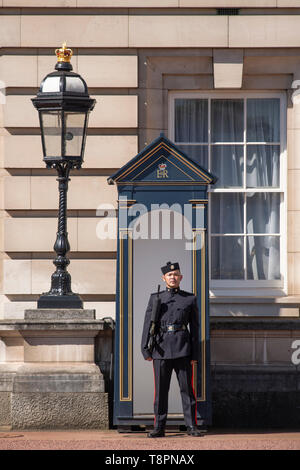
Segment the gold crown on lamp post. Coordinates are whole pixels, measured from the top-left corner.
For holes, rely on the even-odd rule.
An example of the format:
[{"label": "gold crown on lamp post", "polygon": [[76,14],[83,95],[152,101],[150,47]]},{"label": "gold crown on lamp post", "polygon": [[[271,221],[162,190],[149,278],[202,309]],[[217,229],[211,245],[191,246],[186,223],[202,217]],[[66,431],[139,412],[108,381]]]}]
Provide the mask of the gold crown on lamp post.
[{"label": "gold crown on lamp post", "polygon": [[62,47],[60,49],[56,49],[55,51],[57,58],[58,62],[67,62],[69,63],[73,54],[73,51],[69,48],[67,48],[66,43],[63,43]]}]

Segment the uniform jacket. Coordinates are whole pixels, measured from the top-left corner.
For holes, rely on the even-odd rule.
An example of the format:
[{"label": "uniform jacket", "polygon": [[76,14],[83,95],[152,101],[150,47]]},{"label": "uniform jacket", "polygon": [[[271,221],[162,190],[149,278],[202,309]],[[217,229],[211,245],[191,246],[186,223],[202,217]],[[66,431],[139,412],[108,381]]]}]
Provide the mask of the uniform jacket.
[{"label": "uniform jacket", "polygon": [[151,357],[154,359],[173,359],[188,356],[193,360],[198,360],[199,356],[198,352],[199,348],[199,315],[196,296],[191,293],[178,289],[177,293],[173,294],[168,290],[162,291],[159,295],[161,302],[160,312],[158,318],[158,329],[169,325],[176,324],[188,326],[187,330],[172,332],[164,332],[158,331],[155,337],[156,339],[152,355],[147,348],[151,320],[152,306],[152,302],[156,293],[150,295],[150,297],[145,315],[141,345],[142,353],[145,359]]}]

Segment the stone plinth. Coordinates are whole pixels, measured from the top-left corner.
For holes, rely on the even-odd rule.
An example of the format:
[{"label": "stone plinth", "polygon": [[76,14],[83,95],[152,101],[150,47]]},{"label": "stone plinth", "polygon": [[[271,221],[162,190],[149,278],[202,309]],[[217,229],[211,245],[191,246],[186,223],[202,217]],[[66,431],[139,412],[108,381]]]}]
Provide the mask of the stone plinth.
[{"label": "stone plinth", "polygon": [[95,320],[95,310],[84,310],[39,309],[25,311],[24,320],[0,320],[0,426],[8,426],[12,429],[57,429],[108,428],[108,401],[103,374],[95,361],[97,345],[101,337],[107,335],[107,330],[113,326],[103,320]]},{"label": "stone plinth", "polygon": [[24,319],[27,320],[93,320],[96,318],[95,314],[95,310],[91,309],[26,309],[24,313]]}]

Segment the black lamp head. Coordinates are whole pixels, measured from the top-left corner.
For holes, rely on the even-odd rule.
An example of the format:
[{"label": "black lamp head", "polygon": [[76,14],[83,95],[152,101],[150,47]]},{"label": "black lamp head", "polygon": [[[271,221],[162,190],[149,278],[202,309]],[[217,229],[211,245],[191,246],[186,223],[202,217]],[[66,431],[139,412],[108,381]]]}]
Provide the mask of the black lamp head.
[{"label": "black lamp head", "polygon": [[87,85],[85,81],[79,74],[72,71],[72,66],[70,62],[73,53],[71,49],[67,48],[65,43],[61,48],[56,50],[57,62],[55,67],[55,71],[47,75],[42,81],[36,97],[31,100],[39,113],[44,159],[46,163],[50,168],[53,163],[67,161],[74,161],[74,167],[80,168],[83,159],[88,118],[89,113],[95,106],[96,100],[90,98]]}]

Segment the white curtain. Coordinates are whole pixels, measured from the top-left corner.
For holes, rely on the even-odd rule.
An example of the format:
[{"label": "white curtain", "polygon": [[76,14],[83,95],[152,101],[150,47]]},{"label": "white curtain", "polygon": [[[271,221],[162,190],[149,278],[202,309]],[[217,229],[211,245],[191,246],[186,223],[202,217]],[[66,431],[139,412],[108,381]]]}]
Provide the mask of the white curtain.
[{"label": "white curtain", "polygon": [[207,169],[208,165],[208,113],[208,99],[176,99],[175,104],[175,142],[179,143],[183,142],[188,143],[196,143],[199,145],[179,145],[179,148],[198,163],[202,167]]},{"label": "white curtain", "polygon": [[208,142],[208,122],[207,118],[208,114],[208,99],[175,99],[175,141],[179,143],[182,142],[201,143]]},{"label": "white curtain", "polygon": [[[280,279],[280,240],[279,236],[261,236],[263,235],[255,236],[247,235],[247,275],[248,279]],[[279,213],[280,201],[280,193],[247,193],[247,233],[266,234],[277,234],[280,230],[280,217]]]},{"label": "white curtain", "polygon": [[[247,99],[247,142],[263,142],[260,145],[247,145],[247,187],[252,188],[270,187],[275,188],[280,186],[280,106],[279,99],[269,99]],[[265,234],[260,236],[247,236],[247,279],[258,279],[273,280],[280,279],[280,236],[266,235],[269,234],[280,234],[280,193],[263,193],[247,194],[247,233]]]},{"label": "white curtain", "polygon": [[212,173],[219,176],[219,179],[214,187],[230,188],[239,187],[240,189],[243,185],[244,173],[244,149],[242,145],[211,145],[211,169]]}]

